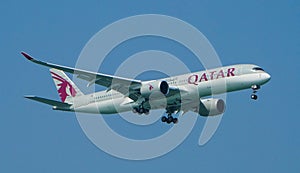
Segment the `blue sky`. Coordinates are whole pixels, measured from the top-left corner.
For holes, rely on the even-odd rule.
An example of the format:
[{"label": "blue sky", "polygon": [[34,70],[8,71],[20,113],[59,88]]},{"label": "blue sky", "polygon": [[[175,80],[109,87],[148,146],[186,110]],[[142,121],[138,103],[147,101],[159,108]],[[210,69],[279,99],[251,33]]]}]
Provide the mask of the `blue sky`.
[{"label": "blue sky", "polygon": [[[156,172],[161,171],[184,172],[299,172],[300,149],[299,112],[299,86],[300,82],[298,73],[300,66],[299,54],[300,36],[300,2],[295,0],[279,1],[209,1],[164,1],[145,2],[137,1],[110,1],[104,2],[96,1],[82,2],[60,1],[12,1],[3,1],[0,7],[1,26],[0,31],[2,60],[1,65],[1,88],[0,143],[0,172],[97,172],[101,171],[112,172]],[[227,110],[215,135],[205,146],[200,147],[196,144],[206,118],[200,117],[188,138],[178,147],[166,155],[155,159],[143,161],[132,161],[115,158],[100,150],[91,143],[80,128],[74,113],[56,112],[49,107],[23,99],[24,94],[34,94],[58,100],[57,94],[47,69],[25,61],[19,53],[23,50],[41,59],[73,67],[83,47],[94,34],[110,23],[129,16],[149,13],[169,15],[190,23],[203,33],[211,42],[224,65],[243,63],[253,63],[261,66],[272,75],[272,80],[259,91],[259,100],[255,102],[250,99],[251,89],[227,94]],[[110,66],[104,66],[100,72],[112,74],[123,59],[135,52],[150,49],[162,49],[178,55],[194,71],[202,69],[201,65],[194,63],[193,57],[179,48],[174,50],[164,44],[169,42],[153,40],[147,41],[129,42],[128,49],[122,45],[108,56]],[[106,118],[110,124],[121,131],[124,124],[117,115]],[[157,121],[157,126],[165,130],[165,125]],[[147,136],[152,136],[151,131],[146,129]],[[162,132],[156,128],[153,135]],[[143,134],[143,127],[138,135]]]}]

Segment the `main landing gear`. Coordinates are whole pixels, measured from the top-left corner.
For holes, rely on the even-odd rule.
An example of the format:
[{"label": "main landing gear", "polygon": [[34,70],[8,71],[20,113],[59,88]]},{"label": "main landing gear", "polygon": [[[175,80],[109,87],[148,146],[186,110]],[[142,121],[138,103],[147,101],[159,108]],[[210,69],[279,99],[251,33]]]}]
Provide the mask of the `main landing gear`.
[{"label": "main landing gear", "polygon": [[151,110],[145,107],[146,100],[142,100],[144,101],[141,101],[139,105],[137,106],[139,107],[134,107],[132,111],[134,112],[132,113],[138,113],[139,115],[146,114],[144,115],[149,115],[150,111]]},{"label": "main landing gear", "polygon": [[135,108],[133,110],[134,113],[138,113],[139,115],[143,114],[148,115],[150,111],[150,110],[143,107],[143,106],[139,106],[141,107]]},{"label": "main landing gear", "polygon": [[259,85],[252,85],[251,87],[253,91],[253,93],[251,95],[251,99],[256,100],[258,99],[258,96],[256,95],[257,91],[261,88],[260,87]]},{"label": "main landing gear", "polygon": [[172,115],[172,113],[168,113],[167,117],[165,116],[164,115],[161,119],[162,122],[165,122],[169,124],[172,123],[177,124],[178,122],[178,118],[174,118]]}]

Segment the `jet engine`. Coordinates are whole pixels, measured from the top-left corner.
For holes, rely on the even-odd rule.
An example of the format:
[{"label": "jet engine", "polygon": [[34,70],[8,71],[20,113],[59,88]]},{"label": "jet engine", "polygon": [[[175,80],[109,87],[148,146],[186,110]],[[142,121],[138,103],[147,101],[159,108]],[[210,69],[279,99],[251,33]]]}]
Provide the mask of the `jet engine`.
[{"label": "jet engine", "polygon": [[225,111],[225,103],[222,99],[218,99],[210,98],[208,99],[204,99],[200,101],[199,110],[198,108],[198,113],[202,116],[215,116],[221,114]]},{"label": "jet engine", "polygon": [[141,95],[145,97],[149,97],[152,93],[159,92],[165,95],[167,95],[169,92],[169,86],[167,82],[165,81],[155,81],[151,82],[143,83],[140,89],[140,91]]}]

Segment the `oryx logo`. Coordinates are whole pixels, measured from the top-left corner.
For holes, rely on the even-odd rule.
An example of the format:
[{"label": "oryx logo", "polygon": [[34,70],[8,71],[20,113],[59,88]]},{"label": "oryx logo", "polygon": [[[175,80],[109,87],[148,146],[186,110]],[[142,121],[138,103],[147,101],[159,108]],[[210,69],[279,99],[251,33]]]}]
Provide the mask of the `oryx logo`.
[{"label": "oryx logo", "polygon": [[149,90],[151,91],[154,87],[150,84],[149,85]]},{"label": "oryx logo", "polygon": [[[65,79],[57,74],[53,72],[51,72],[52,78],[60,82],[60,83],[55,82],[55,83],[57,86],[59,95],[63,103],[64,101],[65,103],[66,97],[72,95],[70,96],[74,97],[76,96],[76,92],[72,85]],[[68,91],[67,89],[68,87]]]}]

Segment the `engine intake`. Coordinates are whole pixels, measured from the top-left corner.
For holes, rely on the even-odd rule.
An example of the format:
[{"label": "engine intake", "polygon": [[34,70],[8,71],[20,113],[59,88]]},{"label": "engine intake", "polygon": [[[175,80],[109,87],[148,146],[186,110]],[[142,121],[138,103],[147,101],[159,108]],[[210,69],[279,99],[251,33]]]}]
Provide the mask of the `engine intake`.
[{"label": "engine intake", "polygon": [[165,95],[167,95],[169,92],[169,86],[167,82],[165,81],[155,81],[153,82],[143,83],[140,89],[141,95],[145,97],[149,97],[152,93],[159,92]]},{"label": "engine intake", "polygon": [[212,98],[208,99],[204,99],[200,101],[200,102],[198,113],[202,116],[215,116],[221,114],[225,111],[225,102],[221,99],[215,99]]}]

